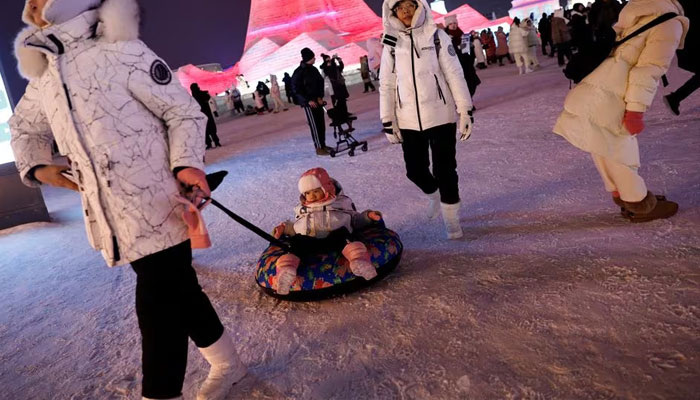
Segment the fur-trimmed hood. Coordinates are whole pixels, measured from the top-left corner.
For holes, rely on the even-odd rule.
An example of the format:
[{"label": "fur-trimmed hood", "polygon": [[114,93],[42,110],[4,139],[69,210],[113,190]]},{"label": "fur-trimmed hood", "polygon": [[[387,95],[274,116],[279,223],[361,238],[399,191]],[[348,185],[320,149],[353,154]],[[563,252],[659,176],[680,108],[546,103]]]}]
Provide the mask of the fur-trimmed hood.
[{"label": "fur-trimmed hood", "polygon": [[29,16],[29,1],[27,0],[22,17],[23,21],[28,24],[16,37],[14,45],[15,55],[18,61],[18,68],[21,75],[28,80],[39,78],[44,72],[48,65],[47,54],[54,53],[53,49],[56,45],[51,37],[58,38],[66,45],[60,35],[67,36],[66,40],[78,40],[83,39],[80,32],[75,36],[75,30],[87,25],[87,27],[96,26],[95,35],[88,35],[110,43],[139,39],[139,8],[136,0],[49,0],[44,8],[43,17],[50,24],[42,29],[35,25]]}]

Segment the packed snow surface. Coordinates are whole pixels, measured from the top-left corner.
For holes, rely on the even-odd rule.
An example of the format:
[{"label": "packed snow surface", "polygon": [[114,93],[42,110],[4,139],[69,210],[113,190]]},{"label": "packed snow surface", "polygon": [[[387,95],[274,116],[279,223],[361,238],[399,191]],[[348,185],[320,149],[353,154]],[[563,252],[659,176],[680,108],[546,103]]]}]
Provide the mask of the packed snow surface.
[{"label": "packed snow surface", "polygon": [[[224,146],[207,152],[208,172],[225,169],[231,174],[213,197],[267,231],[289,217],[298,197],[297,178],[305,169],[324,166],[361,209],[381,209],[389,226],[400,234],[406,249],[397,271],[368,290],[317,303],[284,303],[260,293],[253,280],[256,261],[267,244],[211,206],[204,211],[214,246],[194,254],[199,280],[237,342],[251,373],[229,394],[231,399],[690,399],[700,397],[700,93],[682,104],[683,115],[675,117],[665,109],[659,97],[646,116],[647,130],[641,134],[642,174],[651,190],[680,203],[680,211],[673,219],[633,225],[623,219],[605,191],[590,157],[550,132],[570,85],[548,57],[542,70],[520,77],[511,65],[479,72],[484,82],[476,94],[476,126],[471,140],[457,145],[464,240],[446,241],[441,221],[426,219],[427,198],[405,177],[401,147],[387,143],[378,120],[378,93],[362,94],[360,86],[351,88],[350,110],[358,114],[356,138],[369,141],[369,152],[334,158],[316,156],[303,112],[295,106],[285,113],[221,119],[218,130]],[[98,253],[91,250],[86,240],[78,195],[61,189],[43,188],[53,221],[0,230],[0,397],[10,399],[135,399],[140,397],[140,337],[133,305],[135,276],[130,267],[107,268]],[[184,389],[185,399],[193,399],[209,367],[192,344]],[[678,87],[689,75],[676,71],[670,74],[673,87]]]}]

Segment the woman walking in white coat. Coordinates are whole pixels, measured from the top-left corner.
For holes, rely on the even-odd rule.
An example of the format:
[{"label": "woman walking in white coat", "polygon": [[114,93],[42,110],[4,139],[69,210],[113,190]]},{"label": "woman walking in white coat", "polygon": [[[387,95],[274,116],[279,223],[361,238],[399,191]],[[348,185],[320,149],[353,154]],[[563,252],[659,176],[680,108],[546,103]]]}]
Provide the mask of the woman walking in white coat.
[{"label": "woman walking in white coat", "polygon": [[688,20],[683,16],[683,9],[676,0],[631,0],[622,11],[614,28],[620,40],[663,14],[674,13],[679,15],[643,33],[618,46],[612,55],[570,92],[566,99],[563,111],[554,128],[554,132],[562,136],[575,146],[590,153],[608,191],[612,193],[614,202],[622,207],[622,215],[634,222],[640,222],[669,217],[676,213],[678,205],[648,191],[646,184],[638,174],[640,163],[637,135],[644,130],[643,114],[650,106],[656,93],[660,79],[668,69],[677,48],[682,47],[688,28]]},{"label": "woman walking in white coat", "polygon": [[[197,399],[220,399],[247,372],[208,298],[199,285],[191,261],[191,246],[182,206],[177,200],[182,187],[197,188],[207,197],[209,190],[203,170],[205,117],[197,103],[172,76],[170,68],[138,39],[138,4],[132,0],[27,0],[22,19],[29,25],[18,37],[15,44],[20,70],[30,82],[10,121],[13,148],[21,178],[29,187],[44,183],[80,191],[89,242],[101,252],[109,266],[130,264],[136,273],[136,312],[142,337],[143,397],[157,399],[180,398],[185,374],[189,339],[193,340],[212,367]],[[71,160],[71,168],[52,164],[51,147],[54,138],[61,153]],[[63,176],[67,169],[71,171],[75,184]]]},{"label": "woman walking in white coat", "polygon": [[[472,102],[456,51],[449,36],[434,23],[429,6],[425,0],[385,0],[383,4],[384,46],[381,69],[380,106],[380,115],[387,137],[391,143],[402,143],[407,175],[430,199],[429,217],[435,217],[442,211],[448,238],[455,239],[463,236],[458,215],[460,204],[456,157],[456,131],[460,132],[462,142],[470,137],[473,123],[472,113]],[[432,151],[433,169],[431,174],[429,151]]]},{"label": "woman walking in white coat", "polygon": [[510,28],[509,39],[509,48],[515,59],[520,76],[524,73],[529,73],[534,71],[530,68],[530,62],[528,42],[528,30],[522,25],[520,20],[516,17]]}]

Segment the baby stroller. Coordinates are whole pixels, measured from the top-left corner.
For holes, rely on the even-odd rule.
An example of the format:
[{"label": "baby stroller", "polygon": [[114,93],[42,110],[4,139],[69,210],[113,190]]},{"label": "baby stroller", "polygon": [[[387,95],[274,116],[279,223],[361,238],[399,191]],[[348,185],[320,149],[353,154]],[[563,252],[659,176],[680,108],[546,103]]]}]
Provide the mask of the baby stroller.
[{"label": "baby stroller", "polygon": [[[333,135],[337,142],[335,148],[331,148],[329,151],[331,157],[334,157],[338,154],[348,151],[349,156],[353,157],[355,154],[355,149],[359,146],[364,153],[368,150],[368,145],[366,141],[359,142],[351,134],[354,129],[351,122],[358,118],[347,112],[347,106],[343,107],[339,102],[335,102],[335,107],[326,111],[331,121],[330,126],[333,127]],[[345,124],[347,128],[343,127]]]}]

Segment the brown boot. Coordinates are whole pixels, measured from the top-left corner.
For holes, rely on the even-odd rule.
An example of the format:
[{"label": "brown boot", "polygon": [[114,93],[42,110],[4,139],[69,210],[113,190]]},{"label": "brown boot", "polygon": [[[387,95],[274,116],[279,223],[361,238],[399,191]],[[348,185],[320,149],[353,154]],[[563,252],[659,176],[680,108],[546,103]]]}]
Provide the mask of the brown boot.
[{"label": "brown boot", "polygon": [[[625,206],[625,202],[618,196],[614,196],[613,194],[613,202],[618,206],[621,208],[621,213],[624,215],[630,213],[624,208]],[[663,201],[667,200],[665,195],[655,195],[657,201]]]},{"label": "brown boot", "polygon": [[678,204],[667,200],[662,196],[655,196],[649,191],[646,196],[642,201],[633,203],[629,202],[624,202],[624,207],[628,214],[626,218],[635,223],[652,221],[658,219],[666,219],[676,214],[678,210]]}]

